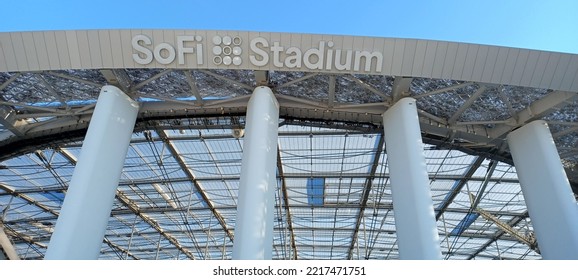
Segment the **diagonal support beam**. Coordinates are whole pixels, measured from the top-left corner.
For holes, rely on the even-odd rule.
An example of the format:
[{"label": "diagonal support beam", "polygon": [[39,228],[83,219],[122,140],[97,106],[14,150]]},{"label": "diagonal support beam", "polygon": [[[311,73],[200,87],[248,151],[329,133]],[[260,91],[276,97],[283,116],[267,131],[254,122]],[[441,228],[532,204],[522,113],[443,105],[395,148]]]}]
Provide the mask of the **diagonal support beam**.
[{"label": "diagonal support beam", "polygon": [[453,125],[454,124],[455,124],[458,119],[468,108],[472,106],[477,99],[485,92],[486,88],[485,86],[480,86],[477,91],[472,94],[469,98],[469,99],[465,101],[459,109],[448,119],[448,123]]},{"label": "diagonal support beam", "polygon": [[177,150],[172,143],[168,140],[169,138],[163,130],[157,128],[156,132],[166,145],[172,156],[189,179],[193,184],[197,192],[199,193],[203,200],[207,205],[209,209],[217,220],[231,241],[233,241],[234,237],[233,233],[231,231],[227,226],[226,222],[221,214],[217,210],[214,206],[212,201],[210,200],[192,172],[190,170],[182,158]]},{"label": "diagonal support beam", "polygon": [[449,194],[448,194],[444,200],[436,210],[436,216],[435,214],[436,222],[440,218],[447,209],[454,199],[460,192],[465,185],[475,173],[484,161],[484,157],[477,157],[463,176],[456,183]]},{"label": "diagonal support beam", "polygon": [[73,81],[91,86],[98,88],[100,88],[105,85],[104,84],[100,84],[92,81],[86,80],[79,78],[60,73],[49,71],[51,72],[43,72],[43,74],[45,74],[56,77]]},{"label": "diagonal support beam", "polygon": [[532,249],[538,253],[540,253],[536,239],[531,232],[531,235],[526,235],[518,231],[510,226],[506,223],[502,221],[497,217],[480,208],[477,208],[476,201],[479,201],[479,196],[477,197],[471,193],[469,193],[470,201],[473,201],[471,208],[476,212],[480,214],[484,219],[493,223],[501,230],[507,233],[518,241],[523,243],[527,245]]},{"label": "diagonal support beam", "polygon": [[41,84],[49,91],[51,95],[55,98],[61,103],[62,107],[67,108],[69,107],[62,95],[57,92],[56,91],[52,86],[41,74],[37,73],[35,75],[38,80],[40,80]]},{"label": "diagonal support beam", "polygon": [[[51,213],[54,217],[49,218],[56,220],[60,214],[58,212],[44,205],[24,194],[16,191],[11,188],[4,185],[0,184],[0,189],[1,189],[12,195],[20,198],[32,205],[36,206],[45,212]],[[40,246],[46,247],[46,244],[39,244],[34,241],[24,237],[20,237],[16,231],[15,233],[18,237],[27,242],[33,244]],[[116,248],[120,251],[123,251],[119,246],[109,241],[105,237],[105,241],[112,249]],[[68,158],[70,162],[70,159],[64,154],[62,155]],[[75,164],[75,160],[74,162],[73,164]]]},{"label": "diagonal support beam", "polygon": [[[10,236],[15,240],[20,240],[27,244],[37,246],[37,247],[47,249],[47,244],[41,242],[48,241],[50,237],[46,236],[43,240],[38,240],[37,238],[33,238],[20,232],[18,232],[8,226],[5,225],[6,234]],[[38,256],[42,257],[42,255],[38,250],[34,250],[40,255]]]},{"label": "diagonal support beam", "polygon": [[476,209],[479,204],[488,185],[491,177],[492,177],[495,170],[498,164],[498,160],[492,160],[490,163],[487,171],[481,186],[478,192],[477,198],[473,201],[471,209]]},{"label": "diagonal support beam", "polygon": [[13,196],[18,197],[22,199],[28,203],[35,206],[39,208],[43,211],[51,214],[55,216],[56,217],[58,217],[58,212],[40,203],[34,199],[29,196],[25,194],[20,193],[14,190],[13,188],[0,184],[0,189],[4,191]]},{"label": "diagonal support beam", "polygon": [[578,126],[570,128],[568,128],[566,129],[553,134],[554,135],[552,135],[554,139],[557,139],[561,137],[575,132],[578,131]]},{"label": "diagonal support beam", "polygon": [[158,222],[143,213],[140,212],[137,205],[130,200],[123,192],[117,190],[116,196],[119,201],[137,215],[144,221],[156,230],[160,235],[166,239],[189,258],[193,260],[197,258],[186,248],[180,245],[179,241],[170,234],[164,231],[158,223]]},{"label": "diagonal support beam", "polygon": [[376,173],[379,163],[380,157],[383,151],[385,140],[383,133],[381,133],[377,144],[377,148],[373,160],[369,176],[366,180],[364,184],[364,191],[362,196],[361,207],[358,214],[355,225],[351,243],[349,246],[347,259],[351,260],[353,258],[353,254],[357,241],[362,220],[363,220],[364,212],[367,206],[367,203],[372,186]]},{"label": "diagonal support beam", "polygon": [[255,88],[254,87],[226,77],[212,72],[207,70],[198,70],[198,71],[203,73],[214,77],[221,80],[228,82],[232,84],[251,91]]},{"label": "diagonal support beam", "polygon": [[490,131],[490,136],[493,138],[497,138],[501,139],[505,137],[505,135],[514,129],[530,122],[541,118],[556,110],[559,107],[578,98],[578,93],[561,91],[553,91],[544,97],[534,102],[511,118],[515,121],[515,125],[501,125],[494,128]]},{"label": "diagonal support beam", "polygon": [[21,124],[25,124],[27,122],[22,121],[18,121],[15,116],[16,116],[16,112],[9,107],[4,105],[0,105],[0,124],[11,132],[18,137],[21,137],[25,135],[25,134],[20,127]]},{"label": "diagonal support beam", "polygon": [[383,98],[386,103],[391,103],[392,98],[388,96],[384,93],[378,90],[372,86],[352,75],[345,75],[341,77],[354,82],[362,87],[367,90]]},{"label": "diagonal support beam", "polygon": [[273,88],[274,89],[278,89],[280,88],[289,86],[293,84],[298,83],[305,80],[312,78],[319,75],[318,73],[311,73],[300,78],[284,83]]},{"label": "diagonal support beam", "polygon": [[[4,90],[7,87],[21,75],[21,73],[17,73],[17,74],[12,75],[9,79],[2,84],[0,86],[0,92]],[[4,98],[1,98],[1,100],[4,100]]]},{"label": "diagonal support beam", "polygon": [[416,99],[417,99],[433,95],[444,93],[451,90],[454,90],[473,85],[475,84],[471,82],[466,82],[468,83],[464,83],[451,86],[444,88],[439,89],[428,92],[414,96],[411,96]]},{"label": "diagonal support beam", "polygon": [[184,72],[187,79],[187,82],[190,88],[191,92],[195,98],[195,103],[200,106],[203,106],[204,101],[203,100],[202,96],[201,96],[197,86],[196,80],[191,71],[192,70],[188,70]]},{"label": "diagonal support beam", "polygon": [[287,190],[286,181],[283,170],[283,165],[281,159],[280,147],[278,145],[277,152],[277,165],[278,175],[281,179],[281,187],[283,196],[283,200],[285,211],[287,218],[287,223],[288,229],[290,233],[291,242],[291,246],[293,253],[293,259],[297,261],[298,255],[295,241],[295,237],[292,220],[292,216],[290,211],[288,195]]},{"label": "diagonal support beam", "polygon": [[128,256],[135,260],[139,260],[141,259],[128,251],[128,250],[113,243],[105,237],[104,239],[104,243],[106,244],[112,249],[127,255]]},{"label": "diagonal support beam", "polygon": [[135,91],[143,87],[149,83],[159,78],[168,74],[173,71],[170,69],[166,69],[158,73],[147,79],[131,87],[131,91]]}]

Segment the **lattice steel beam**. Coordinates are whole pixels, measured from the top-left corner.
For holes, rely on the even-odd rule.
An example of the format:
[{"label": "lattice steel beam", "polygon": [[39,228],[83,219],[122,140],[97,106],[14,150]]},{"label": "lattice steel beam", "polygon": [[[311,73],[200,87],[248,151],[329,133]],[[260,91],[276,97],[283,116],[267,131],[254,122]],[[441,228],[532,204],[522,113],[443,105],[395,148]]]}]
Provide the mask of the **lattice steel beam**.
[{"label": "lattice steel beam", "polygon": [[[468,257],[468,261],[474,258],[483,251],[494,242],[501,238],[506,232],[502,230],[498,230],[494,236]],[[511,227],[513,227],[523,220],[528,217],[528,212],[526,211],[523,216],[520,216],[514,217],[509,221],[506,223]]]}]

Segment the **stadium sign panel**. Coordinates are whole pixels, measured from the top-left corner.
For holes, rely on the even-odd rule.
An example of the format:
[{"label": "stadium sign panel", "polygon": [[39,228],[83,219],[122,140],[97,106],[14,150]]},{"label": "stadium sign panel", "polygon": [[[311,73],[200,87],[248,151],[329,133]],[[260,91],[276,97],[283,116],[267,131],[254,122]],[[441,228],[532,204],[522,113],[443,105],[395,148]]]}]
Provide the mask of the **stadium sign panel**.
[{"label": "stadium sign panel", "polygon": [[[282,44],[280,41],[275,41],[259,36],[249,38],[248,42],[239,36],[217,35],[213,36],[209,42],[199,35],[179,35],[169,42],[154,42],[152,38],[144,34],[134,35],[131,42],[133,50],[132,57],[135,63],[143,65],[148,65],[154,62],[163,65],[175,65],[196,68],[207,66],[208,62],[212,66],[238,66],[242,68],[249,62],[252,66],[247,68],[262,67],[272,67],[296,70],[344,71],[365,72],[381,72],[383,67],[383,52],[375,50],[363,50],[345,49],[330,40],[319,40],[309,47]],[[243,53],[248,49],[248,56]]]},{"label": "stadium sign panel", "polygon": [[570,54],[453,42],[410,39],[288,33],[232,31],[190,30],[139,30],[77,30],[30,32],[0,32],[0,72],[22,72],[53,71],[75,69],[217,69],[312,72],[331,74],[354,74],[433,78],[501,85],[509,85],[578,92],[578,54]]}]

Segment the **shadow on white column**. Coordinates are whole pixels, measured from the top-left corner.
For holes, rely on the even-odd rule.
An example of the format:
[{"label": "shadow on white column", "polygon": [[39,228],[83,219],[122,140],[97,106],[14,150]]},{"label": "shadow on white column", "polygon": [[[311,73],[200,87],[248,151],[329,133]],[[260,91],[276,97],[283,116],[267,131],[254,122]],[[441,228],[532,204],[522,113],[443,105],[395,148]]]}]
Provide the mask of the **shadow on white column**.
[{"label": "shadow on white column", "polygon": [[268,260],[272,258],[273,229],[275,190],[277,185],[276,179],[279,106],[270,88],[261,86],[255,89],[248,103],[245,133],[243,141],[243,154],[237,208],[237,213],[232,258],[236,260]]},{"label": "shadow on white column", "polygon": [[539,120],[530,123],[510,133],[507,139],[525,200],[538,243],[541,254],[544,259],[578,259],[578,208],[552,136],[546,122]]}]

